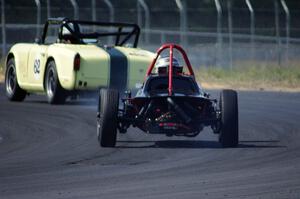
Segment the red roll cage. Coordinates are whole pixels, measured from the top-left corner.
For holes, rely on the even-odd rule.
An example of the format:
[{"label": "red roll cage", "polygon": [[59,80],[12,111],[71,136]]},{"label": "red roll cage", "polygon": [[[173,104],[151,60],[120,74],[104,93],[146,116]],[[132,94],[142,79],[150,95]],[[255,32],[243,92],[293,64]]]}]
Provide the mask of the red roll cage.
[{"label": "red roll cage", "polygon": [[156,53],[156,56],[152,62],[149,66],[147,70],[146,76],[145,78],[152,74],[151,73],[159,56],[164,50],[169,49],[171,50],[169,51],[170,61],[168,75],[169,79],[168,84],[168,91],[170,97],[173,93],[173,54],[173,50],[174,48],[178,50],[182,55],[186,64],[187,69],[188,67],[188,72],[190,72],[186,75],[193,76],[191,77],[195,78],[193,70],[189,60],[186,54],[186,53],[182,47],[176,44],[172,44],[165,44],[158,49]]}]

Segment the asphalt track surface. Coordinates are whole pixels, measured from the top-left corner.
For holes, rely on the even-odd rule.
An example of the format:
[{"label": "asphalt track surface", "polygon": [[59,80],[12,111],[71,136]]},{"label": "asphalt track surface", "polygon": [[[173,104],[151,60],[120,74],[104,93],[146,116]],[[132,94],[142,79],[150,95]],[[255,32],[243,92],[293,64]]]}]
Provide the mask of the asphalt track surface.
[{"label": "asphalt track surface", "polygon": [[[13,103],[6,100],[2,84],[0,90],[0,199],[20,198],[24,199],[65,198],[76,199],[95,198],[163,198],[261,198],[296,199],[300,198],[300,93],[244,92],[239,92],[240,142],[238,148],[222,149],[217,141],[217,137],[208,128],[195,138],[175,137],[166,137],[162,135],[147,135],[135,129],[130,129],[128,134],[118,136],[117,148],[100,148],[96,139],[96,110],[95,101],[91,100],[75,102],[70,102],[62,106],[52,106],[47,104],[45,96],[29,96],[23,103]],[[212,96],[217,96],[215,91]]]}]

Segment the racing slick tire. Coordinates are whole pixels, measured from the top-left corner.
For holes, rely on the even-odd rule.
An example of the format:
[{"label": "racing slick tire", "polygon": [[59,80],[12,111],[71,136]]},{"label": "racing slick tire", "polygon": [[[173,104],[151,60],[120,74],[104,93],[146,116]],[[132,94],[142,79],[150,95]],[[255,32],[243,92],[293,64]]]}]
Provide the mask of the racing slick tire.
[{"label": "racing slick tire", "polygon": [[222,147],[237,147],[238,145],[238,141],[239,137],[238,132],[238,103],[237,92],[233,90],[223,90],[220,95],[220,99],[221,121],[221,127],[219,137],[219,142],[221,143]]},{"label": "racing slick tire", "polygon": [[45,88],[48,101],[51,104],[62,104],[65,102],[66,98],[66,90],[63,89],[59,81],[57,73],[56,66],[55,62],[52,59],[47,65],[47,67],[45,77]]},{"label": "racing slick tire", "polygon": [[98,112],[100,113],[97,125],[97,131],[98,141],[101,147],[115,147],[116,143],[117,133],[118,119],[119,95],[118,91],[113,89],[101,89],[100,92],[99,102],[100,104],[98,107]]},{"label": "racing slick tire", "polygon": [[18,83],[16,70],[14,58],[12,58],[8,60],[6,68],[5,79],[5,83],[6,95],[10,101],[23,101],[25,98],[27,93],[26,92],[26,91],[21,88],[20,87]]}]

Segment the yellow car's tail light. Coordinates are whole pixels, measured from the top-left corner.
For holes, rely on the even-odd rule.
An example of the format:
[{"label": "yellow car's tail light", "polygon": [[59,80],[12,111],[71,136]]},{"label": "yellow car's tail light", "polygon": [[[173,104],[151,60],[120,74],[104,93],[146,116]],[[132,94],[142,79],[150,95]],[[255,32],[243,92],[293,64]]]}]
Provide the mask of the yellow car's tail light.
[{"label": "yellow car's tail light", "polygon": [[78,54],[76,54],[74,60],[74,70],[77,71],[80,69],[80,55]]}]

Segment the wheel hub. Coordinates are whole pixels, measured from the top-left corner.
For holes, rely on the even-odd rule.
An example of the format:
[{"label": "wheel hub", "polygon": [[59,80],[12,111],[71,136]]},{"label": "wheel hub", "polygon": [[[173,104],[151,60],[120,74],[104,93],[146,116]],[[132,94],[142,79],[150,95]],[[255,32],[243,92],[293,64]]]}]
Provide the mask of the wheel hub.
[{"label": "wheel hub", "polygon": [[16,75],[14,67],[11,65],[10,64],[8,71],[6,82],[6,89],[9,94],[12,94],[15,89],[16,85]]},{"label": "wheel hub", "polygon": [[49,70],[48,75],[47,88],[47,92],[48,96],[52,97],[54,92],[55,84],[55,80],[53,70]]}]

